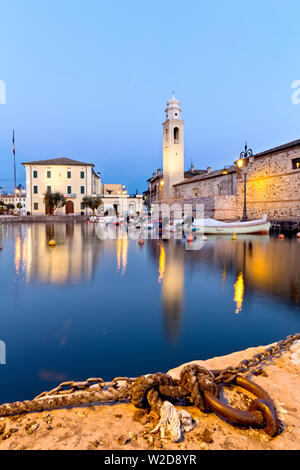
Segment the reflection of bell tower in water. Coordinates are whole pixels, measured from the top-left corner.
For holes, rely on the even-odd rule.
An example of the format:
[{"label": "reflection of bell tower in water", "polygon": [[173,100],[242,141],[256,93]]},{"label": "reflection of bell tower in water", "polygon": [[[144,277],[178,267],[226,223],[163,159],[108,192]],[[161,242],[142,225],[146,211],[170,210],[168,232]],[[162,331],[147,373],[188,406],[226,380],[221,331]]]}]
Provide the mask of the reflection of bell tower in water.
[{"label": "reflection of bell tower in water", "polygon": [[163,124],[163,167],[164,189],[164,199],[174,198],[174,190],[173,185],[184,180],[184,121],[180,119],[181,110],[179,106],[179,102],[173,94],[172,99],[167,103],[166,116],[166,120]]},{"label": "reflection of bell tower in water", "polygon": [[184,266],[183,253],[180,245],[179,247],[172,243],[168,247],[166,255],[166,259],[162,282],[163,282],[162,289],[162,298],[165,323],[168,336],[171,342],[175,342],[178,336],[180,327],[183,305],[184,272]]}]

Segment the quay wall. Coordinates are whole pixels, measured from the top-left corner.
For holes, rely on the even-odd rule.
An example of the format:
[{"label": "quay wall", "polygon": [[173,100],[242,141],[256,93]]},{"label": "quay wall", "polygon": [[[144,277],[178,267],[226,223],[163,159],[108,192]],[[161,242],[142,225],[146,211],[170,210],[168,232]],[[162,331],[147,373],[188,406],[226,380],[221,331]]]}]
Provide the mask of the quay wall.
[{"label": "quay wall", "polygon": [[64,215],[50,216],[42,215],[40,216],[0,216],[0,223],[31,223],[44,222],[42,223],[49,222],[72,222],[76,219],[76,222],[85,222],[88,218],[87,216],[75,215]]}]

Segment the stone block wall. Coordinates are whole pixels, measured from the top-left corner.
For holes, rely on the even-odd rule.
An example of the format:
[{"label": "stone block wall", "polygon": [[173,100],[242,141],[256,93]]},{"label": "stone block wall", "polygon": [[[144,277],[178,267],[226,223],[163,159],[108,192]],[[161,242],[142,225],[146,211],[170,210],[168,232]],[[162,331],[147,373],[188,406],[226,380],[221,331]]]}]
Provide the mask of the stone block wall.
[{"label": "stone block wall", "polygon": [[191,204],[193,209],[193,213],[195,217],[196,205],[199,204],[204,204],[204,218],[213,218],[221,220],[231,220],[236,218],[236,196],[212,196],[196,198],[178,199],[168,199],[161,202],[166,203],[170,206],[174,204],[180,205],[183,211],[185,204]]},{"label": "stone block wall", "polygon": [[224,175],[220,174],[215,176],[192,181],[176,186],[175,193],[178,198],[191,198],[217,196],[223,196],[232,195],[236,194],[236,173],[229,173],[231,174]]},{"label": "stone block wall", "polygon": [[220,220],[232,220],[236,219],[236,197],[235,195],[227,196],[215,196],[214,199],[214,218]]},{"label": "stone block wall", "polygon": [[182,198],[170,199],[166,199],[160,203],[165,203],[169,205],[170,207],[175,204],[181,206],[183,212],[184,208],[184,205],[192,205],[192,209],[195,216],[196,206],[198,204],[203,204],[204,206],[204,217],[211,218],[215,217],[214,216],[214,198],[212,197],[204,197],[200,198],[188,198],[184,199]]},{"label": "stone block wall", "polygon": [[[279,219],[300,218],[300,169],[293,169],[293,159],[300,158],[300,148],[269,154],[259,157],[252,157],[245,166],[247,177],[247,187],[246,191],[247,201],[247,214],[249,218],[259,218],[266,213],[270,219]],[[244,198],[244,179],[243,172],[243,168],[237,172],[237,216],[241,217],[243,212]]]}]

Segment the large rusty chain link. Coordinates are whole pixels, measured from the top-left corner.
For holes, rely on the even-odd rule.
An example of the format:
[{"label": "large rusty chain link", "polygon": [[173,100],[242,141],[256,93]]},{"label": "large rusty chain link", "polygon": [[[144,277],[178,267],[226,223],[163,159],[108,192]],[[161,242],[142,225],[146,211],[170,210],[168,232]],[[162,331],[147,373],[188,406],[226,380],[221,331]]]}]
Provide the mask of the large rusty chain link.
[{"label": "large rusty chain link", "polygon": [[[260,386],[240,375],[259,365],[263,364],[275,357],[280,356],[281,352],[287,350],[296,340],[300,340],[300,334],[298,333],[274,344],[265,350],[256,354],[250,359],[243,360],[235,367],[230,366],[222,370],[210,371],[196,364],[188,364],[181,370],[180,379],[173,379],[170,375],[161,373],[145,375],[137,378],[117,377],[108,383],[99,378],[91,378],[81,382],[70,381],[62,383],[50,391],[42,393],[30,401],[26,401],[0,405],[0,417],[36,411],[41,411],[82,404],[113,402],[129,400],[137,407],[150,408],[159,414],[164,400],[176,401],[183,400],[193,404],[203,411],[213,411],[231,423],[244,426],[263,427],[270,436],[274,436],[279,433],[280,425],[274,403],[270,397]],[[256,399],[252,400],[248,411],[242,411],[222,402],[219,398],[219,387],[220,383],[236,385],[255,395]]]}]

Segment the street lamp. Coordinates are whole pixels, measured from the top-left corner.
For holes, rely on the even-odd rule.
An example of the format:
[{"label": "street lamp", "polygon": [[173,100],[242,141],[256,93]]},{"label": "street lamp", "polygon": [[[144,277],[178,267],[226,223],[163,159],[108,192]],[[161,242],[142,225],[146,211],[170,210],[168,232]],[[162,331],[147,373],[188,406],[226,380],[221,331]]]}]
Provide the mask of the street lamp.
[{"label": "street lamp", "polygon": [[[241,169],[245,164],[245,159],[252,156],[253,155],[252,150],[247,148],[247,143],[245,143],[245,149],[244,151],[240,153],[240,157],[236,162],[237,166]],[[247,219],[247,214],[246,197],[246,193],[247,177],[246,170],[244,167],[244,204],[243,215],[241,221],[246,221]]]}]

